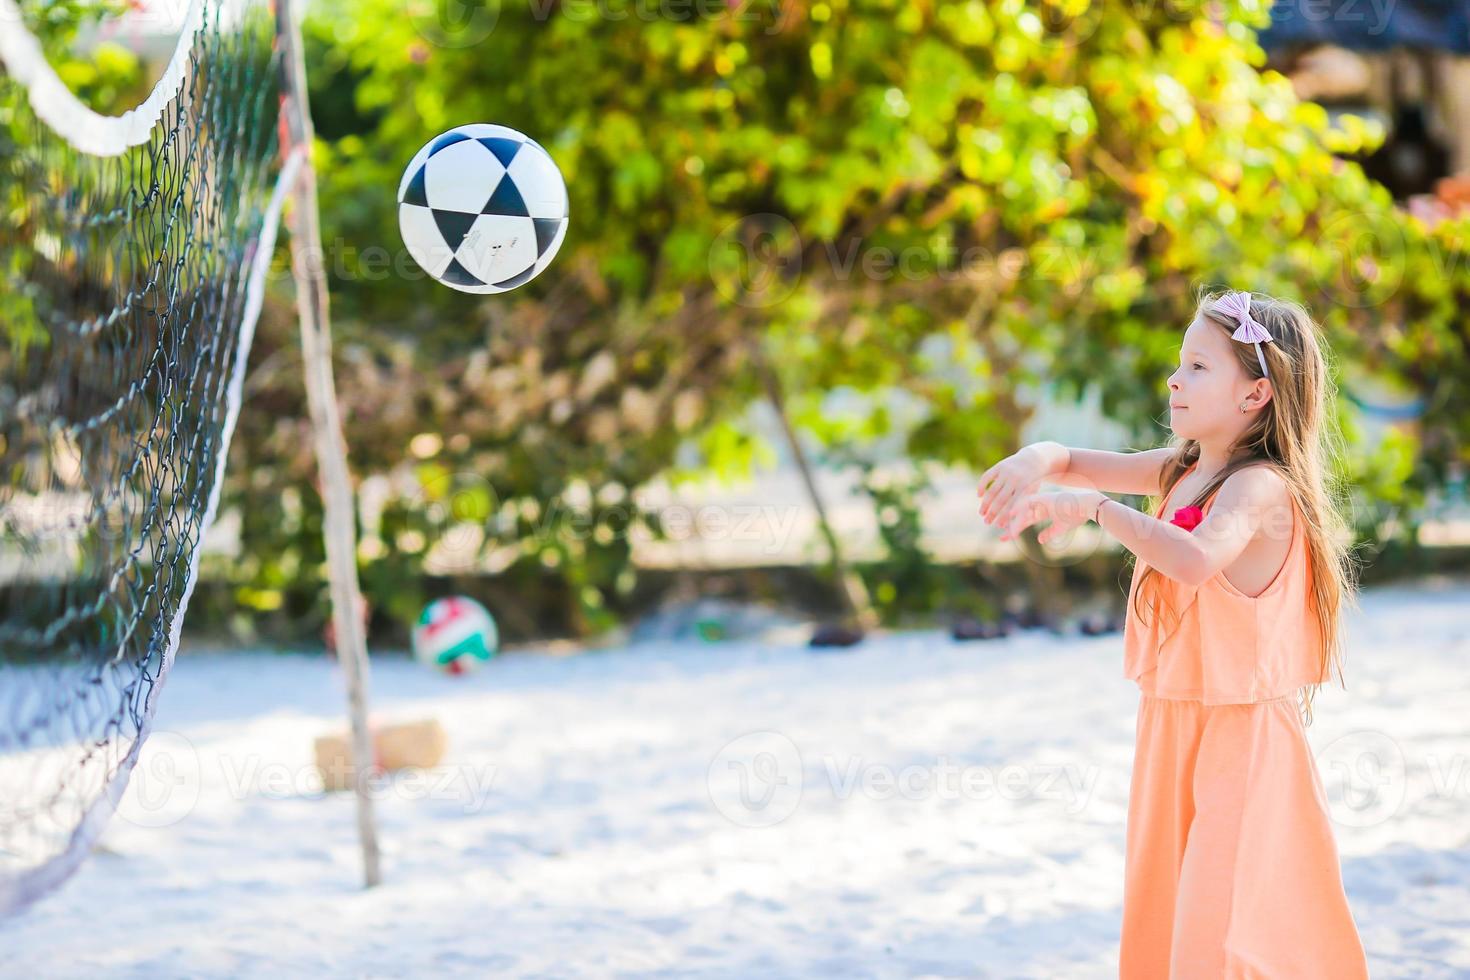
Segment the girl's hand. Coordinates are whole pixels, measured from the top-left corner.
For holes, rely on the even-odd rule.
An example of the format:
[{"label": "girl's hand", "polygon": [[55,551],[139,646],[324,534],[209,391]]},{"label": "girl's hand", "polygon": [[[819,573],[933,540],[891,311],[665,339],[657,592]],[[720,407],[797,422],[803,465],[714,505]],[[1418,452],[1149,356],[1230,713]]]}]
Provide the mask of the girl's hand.
[{"label": "girl's hand", "polygon": [[1056,471],[1058,463],[1050,450],[1058,448],[1053,444],[1035,443],[1024,447],[1016,453],[994,464],[980,478],[978,493],[981,499],[980,514],[987,523],[997,524],[1003,520],[1015,502],[1034,490],[1044,478]]},{"label": "girl's hand", "polygon": [[1081,489],[1033,493],[1021,499],[1004,519],[1001,540],[1010,540],[1031,524],[1050,519],[1050,526],[1038,534],[1038,543],[1046,544],[1092,519],[1104,496],[1099,491]]}]

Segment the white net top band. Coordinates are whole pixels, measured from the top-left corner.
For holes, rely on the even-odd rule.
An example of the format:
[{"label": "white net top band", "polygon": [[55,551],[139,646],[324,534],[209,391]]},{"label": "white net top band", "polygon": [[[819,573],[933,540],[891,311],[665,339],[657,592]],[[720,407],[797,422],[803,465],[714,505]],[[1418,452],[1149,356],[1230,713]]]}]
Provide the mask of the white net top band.
[{"label": "white net top band", "polygon": [[115,156],[148,141],[166,106],[187,82],[191,69],[190,51],[203,17],[203,0],[192,0],[169,64],[144,103],[115,117],[99,114],[80,101],[48,63],[38,40],[27,28],[15,0],[0,0],[0,61],[10,75],[26,88],[33,113],[76,150],[98,157]]}]

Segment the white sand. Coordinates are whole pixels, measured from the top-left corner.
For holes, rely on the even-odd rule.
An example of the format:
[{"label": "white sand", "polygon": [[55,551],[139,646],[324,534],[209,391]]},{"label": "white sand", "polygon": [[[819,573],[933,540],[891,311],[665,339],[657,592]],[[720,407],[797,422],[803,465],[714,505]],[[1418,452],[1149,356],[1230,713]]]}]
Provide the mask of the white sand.
[{"label": "white sand", "polygon": [[[1002,641],[957,645],[938,632],[882,636],[850,652],[819,654],[793,644],[660,644],[558,657],[509,653],[467,680],[435,676],[397,657],[375,662],[372,693],[380,720],[439,716],[452,739],[446,766],[422,780],[400,779],[380,796],[385,885],[361,892],[351,798],[319,794],[310,743],[340,717],[341,681],[329,660],[264,654],[183,656],[167,684],[158,731],[102,848],[64,888],[0,929],[4,976],[413,976],[578,975],[1115,977],[1136,688],[1121,677],[1121,637],[1061,638],[1030,631]],[[1323,690],[1309,735],[1333,804],[1347,888],[1376,977],[1470,977],[1470,585],[1425,583],[1370,592],[1350,625],[1349,691]]]}]

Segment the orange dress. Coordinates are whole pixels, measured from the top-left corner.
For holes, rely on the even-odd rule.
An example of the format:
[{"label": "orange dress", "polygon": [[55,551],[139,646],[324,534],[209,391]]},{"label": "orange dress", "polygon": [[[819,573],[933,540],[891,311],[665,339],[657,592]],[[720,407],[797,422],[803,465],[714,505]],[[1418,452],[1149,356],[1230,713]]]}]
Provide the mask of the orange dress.
[{"label": "orange dress", "polygon": [[[1172,978],[1268,978],[1272,980],[1350,980],[1368,977],[1365,952],[1347,902],[1326,797],[1297,705],[1300,687],[1324,681],[1319,664],[1321,635],[1313,612],[1305,524],[1294,502],[1292,540],[1285,563],[1271,584],[1254,598],[1239,591],[1220,573],[1195,589],[1155,573],[1147,590],[1172,608],[1173,614],[1148,608],[1148,623],[1139,622],[1133,605],[1145,563],[1136,561],[1125,624],[1125,675],[1141,687],[1126,834],[1124,900],[1119,973],[1122,980],[1168,980]],[[1159,514],[1169,516],[1167,496]]]}]

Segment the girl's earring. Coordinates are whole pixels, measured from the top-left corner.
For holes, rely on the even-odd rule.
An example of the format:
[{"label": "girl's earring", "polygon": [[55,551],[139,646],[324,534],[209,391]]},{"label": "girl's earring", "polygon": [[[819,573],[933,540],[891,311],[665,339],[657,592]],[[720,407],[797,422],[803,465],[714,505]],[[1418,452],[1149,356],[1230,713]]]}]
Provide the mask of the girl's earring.
[{"label": "girl's earring", "polygon": [[1243,403],[1240,407],[1240,410],[1243,414],[1247,409],[1247,405]]}]

